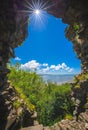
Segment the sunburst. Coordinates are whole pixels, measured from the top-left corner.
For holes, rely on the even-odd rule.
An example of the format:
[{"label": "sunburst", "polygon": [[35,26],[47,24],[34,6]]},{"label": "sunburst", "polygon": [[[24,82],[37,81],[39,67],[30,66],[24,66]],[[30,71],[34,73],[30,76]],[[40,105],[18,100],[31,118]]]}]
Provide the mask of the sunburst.
[{"label": "sunburst", "polygon": [[24,13],[26,18],[26,16],[29,16],[29,19],[27,21],[26,20],[24,24],[27,23],[30,18],[31,23],[32,22],[34,22],[34,24],[37,24],[39,21],[39,24],[44,24],[46,17],[46,10],[54,5],[55,4],[49,4],[49,1],[45,2],[42,0],[30,0],[32,1],[25,0],[24,6],[25,8],[25,10],[21,10],[18,12]]}]

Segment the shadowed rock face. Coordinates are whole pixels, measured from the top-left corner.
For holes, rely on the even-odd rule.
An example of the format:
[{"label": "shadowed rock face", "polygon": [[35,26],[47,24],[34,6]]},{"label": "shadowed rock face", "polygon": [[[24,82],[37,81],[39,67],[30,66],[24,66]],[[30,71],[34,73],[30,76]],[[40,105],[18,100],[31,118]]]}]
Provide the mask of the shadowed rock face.
[{"label": "shadowed rock face", "polygon": [[[6,100],[4,100],[8,97],[8,93],[6,97],[3,96],[3,92],[4,92],[6,88],[5,86],[8,86],[7,79],[7,75],[9,72],[9,71],[6,67],[6,63],[8,62],[10,58],[15,56],[14,52],[14,48],[15,48],[23,43],[22,42],[26,39],[28,33],[27,29],[28,23],[26,22],[28,19],[30,15],[29,13],[25,13],[21,11],[24,10],[28,11],[28,8],[24,5],[27,5],[27,1],[32,4],[33,3],[33,0],[0,0],[0,93],[1,102],[0,100],[0,106],[2,106],[0,109],[0,118],[5,116],[2,115],[6,115],[8,116],[11,112],[12,111],[8,111],[9,106],[13,105],[9,102],[9,103],[8,107],[4,107],[6,106]],[[62,22],[67,23],[68,25],[65,32],[66,37],[71,41],[72,41],[74,50],[76,52],[77,56],[81,61],[82,74],[83,73],[88,73],[88,0],[40,0],[41,3],[42,1],[42,6],[43,4],[45,9],[46,7],[46,11],[51,14],[58,18],[62,18]],[[77,85],[78,83],[80,84],[80,88],[77,90],[74,89],[76,84],[75,83],[72,85],[73,93],[75,100],[80,100],[80,102],[76,108],[75,107],[76,115],[81,112],[85,109],[80,109],[87,103],[88,93],[88,79],[85,80],[81,81],[83,82],[77,81]],[[6,123],[6,116],[4,120],[4,118],[0,119],[2,122]],[[0,129],[4,129],[4,127],[0,124]],[[39,0],[34,0],[35,3],[36,1],[36,4]],[[29,10],[31,10],[31,8],[29,5]],[[80,95],[79,93],[80,91]]]},{"label": "shadowed rock face", "polygon": [[58,18],[64,18],[64,16],[67,6],[66,0],[51,0],[50,2],[50,6],[48,7],[51,7],[47,9],[47,12],[53,15]]}]

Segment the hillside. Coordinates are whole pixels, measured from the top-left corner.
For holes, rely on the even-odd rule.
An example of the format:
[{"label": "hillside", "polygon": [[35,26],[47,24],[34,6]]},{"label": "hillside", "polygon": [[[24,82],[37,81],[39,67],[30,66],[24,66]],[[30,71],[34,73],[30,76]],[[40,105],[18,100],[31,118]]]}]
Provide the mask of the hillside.
[{"label": "hillside", "polygon": [[[3,96],[3,100],[0,103],[2,107],[1,107],[0,111],[2,111],[2,115],[3,117],[3,112],[7,113],[7,109],[9,110],[7,114],[2,118],[0,119],[4,119],[8,121],[2,123],[2,125],[0,125],[0,129],[5,130],[3,129],[10,130],[19,130],[21,127],[21,130],[63,130],[67,129],[72,130],[87,130],[88,126],[87,124],[88,120],[88,110],[87,112],[88,107],[86,103],[85,108],[80,107],[82,108],[80,110],[84,109],[84,112],[86,108],[86,112],[79,114],[78,119],[74,116],[73,115],[74,109],[74,105],[72,101],[71,100],[72,95],[71,84],[66,84],[58,85],[54,83],[49,82],[46,84],[41,77],[34,72],[31,72],[19,70],[14,67],[10,67],[11,72],[8,76],[9,80],[8,85],[4,87],[1,91],[1,100]],[[73,90],[78,93],[79,90],[80,92],[78,96],[79,96],[80,99],[83,92],[85,94],[82,83],[87,83],[88,74],[85,75],[80,75],[75,77],[73,85],[75,84],[75,86]],[[79,107],[79,100],[75,102],[75,107]],[[85,96],[81,98],[83,98],[83,104],[80,104],[83,106],[85,100]],[[79,80],[81,84],[79,86]],[[5,102],[5,103],[3,107],[3,102]],[[36,111],[38,112],[36,114],[35,110]],[[3,124],[3,123],[5,123],[7,124]]]},{"label": "hillside", "polygon": [[[34,107],[38,114],[38,118],[37,119],[38,121],[46,126],[47,125],[51,125],[60,120],[66,118],[70,118],[72,119],[73,106],[74,106],[71,100],[71,85],[67,83],[66,84],[58,85],[54,83],[51,82],[45,83],[41,77],[34,72],[30,72],[18,69],[14,68],[16,67],[11,67],[11,73],[9,75],[9,80],[10,80],[12,85],[16,87],[15,88],[19,94],[20,94],[22,98],[26,97],[25,98],[26,101],[34,105]],[[23,94],[24,96],[24,97],[22,97]]]}]

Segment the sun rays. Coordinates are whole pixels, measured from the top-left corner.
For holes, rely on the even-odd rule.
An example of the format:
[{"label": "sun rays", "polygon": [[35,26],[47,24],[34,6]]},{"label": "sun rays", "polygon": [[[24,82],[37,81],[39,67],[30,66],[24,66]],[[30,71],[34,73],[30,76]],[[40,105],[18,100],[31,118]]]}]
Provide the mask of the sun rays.
[{"label": "sun rays", "polygon": [[25,9],[24,10],[20,10],[19,12],[25,14],[25,18],[27,16],[29,16],[29,19],[27,19],[27,22],[26,20],[24,24],[28,22],[28,21],[30,18],[30,22],[34,23],[33,24],[38,26],[39,25],[43,26],[44,24],[45,26],[45,22],[47,18],[47,17],[46,13],[47,15],[46,11],[47,9],[53,6],[53,4],[49,4],[49,1],[45,2],[43,1],[45,0],[34,0],[28,1],[30,0],[25,0],[24,5],[23,5]]},{"label": "sun rays", "polygon": [[45,20],[47,16],[46,15],[46,11],[45,13],[46,9],[44,8],[46,8],[48,3],[47,2],[45,3],[39,0],[37,1],[32,0],[30,4],[28,1],[29,0],[24,0],[26,1],[25,8],[26,6],[29,13],[30,21],[31,22],[32,22],[34,26],[38,26],[37,27],[41,25],[42,26],[44,26]]}]

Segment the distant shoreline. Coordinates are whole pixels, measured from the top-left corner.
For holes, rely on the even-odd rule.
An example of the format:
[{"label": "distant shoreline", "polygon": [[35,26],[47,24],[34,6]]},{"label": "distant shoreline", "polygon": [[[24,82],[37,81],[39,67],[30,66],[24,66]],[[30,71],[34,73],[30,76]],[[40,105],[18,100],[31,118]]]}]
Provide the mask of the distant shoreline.
[{"label": "distant shoreline", "polygon": [[46,83],[47,82],[49,81],[53,83],[57,83],[58,85],[66,83],[71,83],[72,82],[75,75],[73,74],[68,74],[70,75],[66,74],[62,75],[58,74],[39,74],[43,79]]}]

